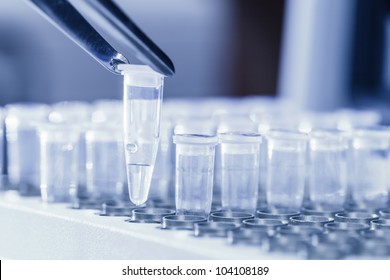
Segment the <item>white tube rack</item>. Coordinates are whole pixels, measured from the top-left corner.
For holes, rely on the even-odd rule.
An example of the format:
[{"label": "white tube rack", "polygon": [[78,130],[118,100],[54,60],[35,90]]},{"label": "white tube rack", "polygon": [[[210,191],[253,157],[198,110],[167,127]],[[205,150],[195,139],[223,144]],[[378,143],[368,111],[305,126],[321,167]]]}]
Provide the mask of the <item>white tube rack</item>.
[{"label": "white tube rack", "polygon": [[70,209],[67,204],[43,204],[38,197],[20,197],[17,193],[9,191],[0,193],[0,258],[9,259],[109,259],[117,260],[130,259],[220,259],[280,259],[293,258],[295,256],[266,253],[255,247],[242,245],[230,245],[222,238],[203,237],[199,238],[192,236],[192,231],[161,230],[157,224],[128,223],[124,221],[127,217],[105,217],[97,215],[97,210],[78,210]]}]

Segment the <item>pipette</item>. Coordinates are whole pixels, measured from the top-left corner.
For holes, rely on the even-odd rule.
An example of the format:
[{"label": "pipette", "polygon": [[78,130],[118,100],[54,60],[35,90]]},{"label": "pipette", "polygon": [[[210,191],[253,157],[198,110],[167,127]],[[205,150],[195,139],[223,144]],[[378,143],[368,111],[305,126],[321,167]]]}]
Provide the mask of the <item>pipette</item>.
[{"label": "pipette", "polygon": [[[111,0],[95,0],[79,1],[57,0],[29,0],[34,4],[48,17],[50,21],[103,66],[113,73],[124,75],[124,141],[130,200],[137,205],[143,204],[147,199],[157,153],[159,138],[160,112],[163,89],[163,77],[173,75],[175,71],[173,63],[165,53],[144,34],[140,28]],[[129,65],[127,59],[113,48],[84,18],[84,14],[97,25],[106,30],[125,46],[133,51],[133,55],[146,65]],[[82,9],[82,14],[77,11]]]},{"label": "pipette", "polygon": [[[112,0],[94,0],[80,1],[58,0],[30,0],[46,17],[49,21],[59,29],[109,71],[116,74],[121,74],[117,67],[120,64],[125,64],[129,63],[126,57],[113,48],[94,28],[83,16],[85,14],[93,23],[113,36],[114,41],[120,42],[127,48],[132,51],[132,55],[137,58],[143,63],[148,65],[156,71],[166,76],[173,75],[175,71],[173,63],[165,53],[150,39],[146,35]],[[78,13],[80,9],[82,13]]]}]

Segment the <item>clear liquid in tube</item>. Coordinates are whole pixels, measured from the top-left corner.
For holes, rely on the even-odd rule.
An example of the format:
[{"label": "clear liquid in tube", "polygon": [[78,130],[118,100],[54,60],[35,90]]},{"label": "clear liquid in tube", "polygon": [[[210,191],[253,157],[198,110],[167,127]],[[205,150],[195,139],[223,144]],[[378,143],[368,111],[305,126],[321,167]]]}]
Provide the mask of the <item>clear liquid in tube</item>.
[{"label": "clear liquid in tube", "polygon": [[131,186],[129,189],[129,195],[132,202],[136,205],[142,205],[147,201],[148,195],[150,188],[151,182],[154,166],[145,164],[128,164],[127,167],[127,173],[129,186]]}]

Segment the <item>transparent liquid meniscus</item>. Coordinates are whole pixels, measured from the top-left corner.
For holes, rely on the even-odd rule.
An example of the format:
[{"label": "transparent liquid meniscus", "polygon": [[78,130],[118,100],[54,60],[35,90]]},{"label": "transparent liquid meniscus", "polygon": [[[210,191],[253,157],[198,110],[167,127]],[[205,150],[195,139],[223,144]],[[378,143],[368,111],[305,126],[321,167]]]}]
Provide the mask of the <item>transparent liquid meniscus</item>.
[{"label": "transparent liquid meniscus", "polygon": [[158,88],[148,87],[127,86],[125,89],[124,110],[124,142],[127,171],[128,184],[130,200],[136,205],[140,205],[146,202],[151,184],[151,180],[156,159],[159,140],[159,132],[160,110],[161,102],[160,95]]},{"label": "transparent liquid meniscus", "polygon": [[129,186],[132,185],[129,189],[129,196],[131,197],[131,201],[136,205],[140,205],[146,202],[150,188],[147,186],[150,186],[153,173],[154,165],[138,164],[127,164],[127,173]]}]

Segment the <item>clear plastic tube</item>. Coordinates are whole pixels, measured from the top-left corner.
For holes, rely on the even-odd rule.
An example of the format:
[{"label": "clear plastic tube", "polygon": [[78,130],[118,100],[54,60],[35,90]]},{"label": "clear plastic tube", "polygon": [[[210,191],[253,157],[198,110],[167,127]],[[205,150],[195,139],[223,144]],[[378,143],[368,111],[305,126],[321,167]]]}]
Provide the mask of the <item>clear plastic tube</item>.
[{"label": "clear plastic tube", "polygon": [[[251,117],[257,125],[258,132],[262,135],[266,135],[268,131],[273,130],[294,129],[297,125],[295,118],[283,111],[282,108],[273,108],[273,110],[267,109],[267,110],[255,113],[252,113]],[[260,149],[260,161],[259,166],[260,172],[259,177],[258,204],[259,208],[266,208],[267,206],[266,198],[267,190],[267,175],[268,161],[267,138],[263,137]],[[286,112],[290,112],[289,108]]]},{"label": "clear plastic tube", "polygon": [[161,110],[161,105],[163,94],[163,83],[164,77],[147,66],[141,65],[127,65],[121,64],[119,68],[124,76],[124,143],[128,183],[130,200],[136,205],[140,205],[146,202],[150,188],[159,142],[159,137]]},{"label": "clear plastic tube", "polygon": [[6,118],[5,122],[6,126],[7,155],[8,173],[8,177],[9,183],[23,194],[29,195],[34,194],[38,195],[40,186],[39,173],[40,175],[39,164],[39,139],[37,133],[37,123],[46,122],[49,113],[50,107],[41,103],[15,103],[6,106]]},{"label": "clear plastic tube", "polygon": [[205,217],[209,215],[211,210],[213,186],[214,164],[215,150],[218,140],[216,136],[189,134],[175,134],[173,138],[176,148],[176,192],[175,197],[177,214],[188,214],[201,215]]},{"label": "clear plastic tube", "polygon": [[357,208],[378,208],[385,207],[388,199],[389,187],[389,165],[390,131],[389,127],[384,127],[378,126],[378,127],[355,129],[352,133],[349,151],[349,156],[348,160],[349,168],[348,174],[353,200],[352,204],[355,204]]},{"label": "clear plastic tube", "polygon": [[39,127],[40,149],[40,187],[42,200],[46,202],[67,202],[72,198],[76,198],[76,194],[79,168],[78,163],[78,151],[79,131],[74,126],[64,125],[45,124]]},{"label": "clear plastic tube", "polygon": [[86,182],[88,194],[93,197],[100,199],[121,199],[123,195],[124,191],[125,164],[123,146],[121,127],[117,125],[104,123],[99,125],[97,124],[91,126],[86,132]]},{"label": "clear plastic tube", "polygon": [[77,196],[80,197],[87,197],[86,182],[86,152],[85,133],[84,124],[90,122],[92,115],[92,107],[90,103],[79,101],[66,101],[53,104],[52,109],[49,115],[49,122],[57,124],[71,124],[69,125],[79,124],[78,130],[79,128],[80,134],[79,141],[77,145],[78,161],[79,170],[78,173]]},{"label": "clear plastic tube", "polygon": [[303,202],[305,184],[306,168],[306,159],[307,135],[293,131],[277,130],[273,130],[266,133],[267,143],[267,179],[266,183],[267,193],[267,202],[269,207],[281,207],[299,210]]},{"label": "clear plastic tube", "polygon": [[[226,112],[222,113],[217,111],[212,118],[218,123],[218,128],[217,130],[218,134],[229,133],[233,133],[237,134],[244,133],[257,133],[257,128],[255,123],[250,119],[249,115],[245,114],[230,114]],[[217,145],[215,153],[215,162],[214,185],[214,201],[221,202],[221,195],[222,191],[221,188],[222,174],[222,170],[221,163],[222,165],[221,154],[221,145]]]},{"label": "clear plastic tube", "polygon": [[316,207],[320,207],[320,208],[329,206],[342,208],[346,199],[347,179],[347,160],[346,153],[348,145],[345,135],[339,131],[333,130],[315,130],[309,134],[310,137],[308,154],[309,162],[308,182],[310,201]]},{"label": "clear plastic tube", "polygon": [[222,200],[222,208],[232,210],[245,210],[249,212],[254,213],[256,209],[258,194],[259,170],[259,162],[261,137],[260,134],[250,133],[219,133],[219,138],[221,153],[221,178]]}]

